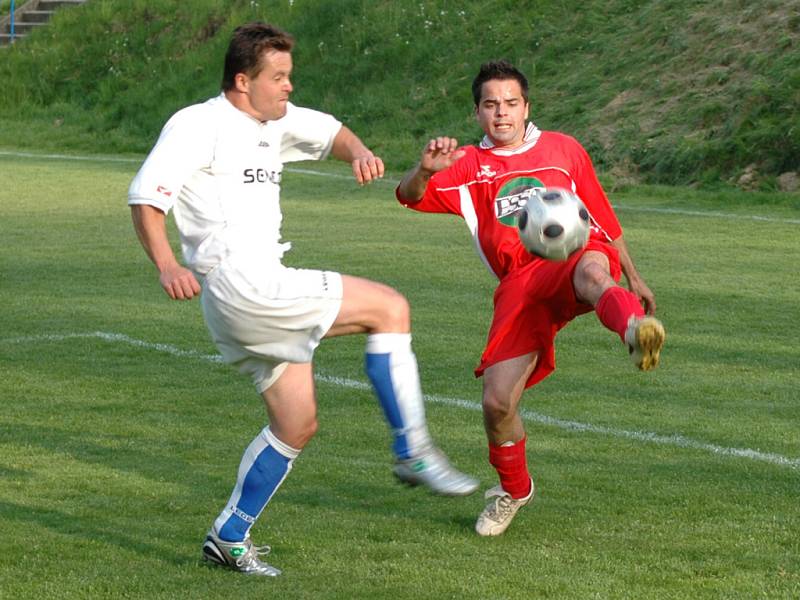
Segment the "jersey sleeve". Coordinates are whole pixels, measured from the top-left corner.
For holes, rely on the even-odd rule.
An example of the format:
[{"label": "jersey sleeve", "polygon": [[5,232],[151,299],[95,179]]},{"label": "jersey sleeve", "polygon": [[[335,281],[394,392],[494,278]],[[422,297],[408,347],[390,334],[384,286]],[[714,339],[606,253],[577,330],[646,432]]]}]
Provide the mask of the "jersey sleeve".
[{"label": "jersey sleeve", "polygon": [[148,204],[168,213],[173,206],[184,184],[194,172],[210,165],[213,155],[213,146],[214,132],[209,126],[204,105],[196,105],[177,112],[165,125],[155,145],[145,160],[130,186],[128,196],[128,205]]},{"label": "jersey sleeve", "polygon": [[576,141],[576,162],[574,174],[577,195],[582,199],[598,226],[602,228],[612,241],[622,236],[622,229],[614,211],[598,179],[590,157],[583,147]]},{"label": "jersey sleeve", "polygon": [[474,162],[473,158],[472,147],[458,148],[467,154],[445,170],[436,173],[430,178],[423,196],[419,202],[411,203],[399,195],[399,186],[395,191],[396,197],[400,203],[407,207],[421,212],[454,214],[463,217],[461,206],[463,192],[469,194],[464,188],[469,182],[470,165]]},{"label": "jersey sleeve", "polygon": [[282,163],[306,160],[320,160],[326,158],[332,149],[334,139],[342,127],[342,123],[329,114],[314,110],[295,106],[289,102],[286,115],[280,120],[283,130],[280,155]]}]

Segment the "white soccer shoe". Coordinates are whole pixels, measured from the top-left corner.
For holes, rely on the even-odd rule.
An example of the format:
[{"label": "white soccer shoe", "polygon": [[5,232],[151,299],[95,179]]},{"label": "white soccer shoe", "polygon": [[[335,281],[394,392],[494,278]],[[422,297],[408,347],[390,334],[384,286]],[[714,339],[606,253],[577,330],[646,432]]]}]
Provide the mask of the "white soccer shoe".
[{"label": "white soccer shoe", "polygon": [[208,534],[203,544],[202,555],[205,561],[249,575],[272,576],[277,576],[281,574],[280,570],[260,560],[258,556],[266,556],[272,549],[268,546],[254,546],[249,538],[242,542],[227,542],[220,539],[212,529]]},{"label": "white soccer shoe", "polygon": [[418,456],[408,459],[397,461],[393,469],[394,475],[402,482],[411,486],[424,485],[436,494],[448,496],[466,496],[477,490],[479,482],[475,479],[459,471],[452,466],[442,451],[434,447]]},{"label": "white soccer shoe", "polygon": [[632,316],[629,320],[625,336],[625,341],[634,364],[641,370],[646,371],[656,368],[659,362],[660,354],[666,336],[664,327],[659,320],[651,316],[639,317]]},{"label": "white soccer shoe", "polygon": [[499,536],[508,528],[519,509],[531,502],[535,495],[535,486],[532,479],[530,492],[525,498],[515,499],[499,485],[488,490],[485,494],[486,499],[492,499],[479,516],[475,526],[476,532],[482,536]]}]

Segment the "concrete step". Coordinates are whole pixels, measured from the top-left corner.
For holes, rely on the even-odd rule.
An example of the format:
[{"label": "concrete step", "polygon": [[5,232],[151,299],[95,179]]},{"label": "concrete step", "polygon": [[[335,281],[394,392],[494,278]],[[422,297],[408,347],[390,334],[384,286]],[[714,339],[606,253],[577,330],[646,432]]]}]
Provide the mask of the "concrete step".
[{"label": "concrete step", "polygon": [[[31,3],[20,2],[24,5],[27,4],[31,6],[31,10],[16,11],[18,18],[14,24],[15,34],[13,42],[17,42],[33,31],[43,26],[47,25],[55,10],[62,7],[79,6],[83,4],[88,0],[39,0]],[[10,17],[0,18],[0,46],[8,46],[12,41],[10,33]]]},{"label": "concrete step", "polygon": [[[10,45],[12,42],[11,34],[7,33],[0,33],[0,47]],[[15,34],[14,38],[13,43],[16,43],[22,40],[25,36],[25,34],[19,35]]]},{"label": "concrete step", "polygon": [[43,27],[47,26],[48,23],[44,22],[39,22],[17,21],[15,24],[15,34],[25,34],[30,33],[34,30]]},{"label": "concrete step", "polygon": [[27,22],[31,22],[44,23],[48,22],[54,13],[53,11],[45,10],[31,10],[22,13],[21,21]]},{"label": "concrete step", "polygon": [[75,6],[83,4],[87,0],[40,0],[38,4],[38,10],[47,11],[51,11],[55,10],[60,7]]}]

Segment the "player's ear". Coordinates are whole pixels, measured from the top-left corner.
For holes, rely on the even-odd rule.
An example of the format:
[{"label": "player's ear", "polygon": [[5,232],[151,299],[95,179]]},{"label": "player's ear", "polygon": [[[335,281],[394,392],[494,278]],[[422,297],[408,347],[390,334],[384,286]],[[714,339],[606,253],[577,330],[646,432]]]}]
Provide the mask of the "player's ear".
[{"label": "player's ear", "polygon": [[243,93],[247,93],[249,89],[249,77],[244,73],[237,73],[234,77],[234,86],[237,92]]}]

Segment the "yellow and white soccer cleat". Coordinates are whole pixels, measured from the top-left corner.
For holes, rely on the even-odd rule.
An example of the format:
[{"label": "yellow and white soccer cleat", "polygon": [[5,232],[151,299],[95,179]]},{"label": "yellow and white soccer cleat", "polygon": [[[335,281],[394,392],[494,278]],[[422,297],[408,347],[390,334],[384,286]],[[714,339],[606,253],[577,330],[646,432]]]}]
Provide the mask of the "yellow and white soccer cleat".
[{"label": "yellow and white soccer cleat", "polygon": [[661,351],[666,337],[665,330],[661,322],[653,316],[636,317],[632,316],[629,320],[625,336],[625,341],[634,364],[641,370],[646,371],[654,369],[658,366]]}]

